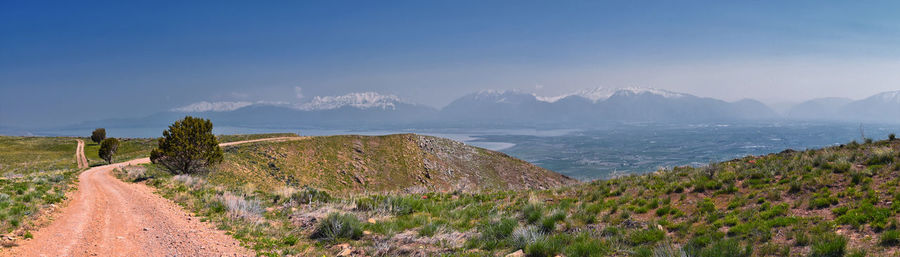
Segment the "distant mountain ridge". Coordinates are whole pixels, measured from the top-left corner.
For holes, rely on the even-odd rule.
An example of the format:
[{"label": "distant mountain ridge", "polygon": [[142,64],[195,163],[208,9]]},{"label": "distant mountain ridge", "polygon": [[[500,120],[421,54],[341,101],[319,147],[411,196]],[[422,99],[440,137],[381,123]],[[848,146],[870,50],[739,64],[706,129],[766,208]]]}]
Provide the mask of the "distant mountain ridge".
[{"label": "distant mountain ridge", "polygon": [[520,91],[486,90],[462,96],[441,109],[405,101],[398,96],[373,92],[353,93],[337,96],[318,96],[305,103],[267,102],[200,102],[180,107],[138,119],[109,119],[82,123],[72,127],[120,127],[165,126],[187,114],[214,120],[217,125],[255,127],[338,128],[342,129],[457,127],[499,127],[532,126],[584,127],[623,122],[666,122],[675,123],[786,120],[810,120],[900,122],[900,91],[883,92],[858,101],[842,98],[815,99],[794,106],[784,115],[780,115],[761,102],[750,99],[729,102],[718,99],[652,88],[593,88],[555,96],[543,96]]},{"label": "distant mountain ridge", "polygon": [[615,89],[597,88],[554,97],[544,97],[516,91],[484,91],[464,96],[452,102],[440,111],[442,120],[446,122],[466,122],[498,125],[508,123],[539,124],[576,123],[585,125],[610,122],[650,122],[654,121],[677,122],[730,121],[775,119],[779,117],[772,109],[757,101],[748,99],[730,103],[718,99],[699,97],[687,94],[649,88],[627,88]]},{"label": "distant mountain ridge", "polygon": [[793,119],[806,120],[843,121],[878,122],[890,122],[888,123],[900,122],[900,90],[884,92],[859,100],[853,100],[845,98],[822,98],[810,100],[799,104],[790,109],[787,117]]}]

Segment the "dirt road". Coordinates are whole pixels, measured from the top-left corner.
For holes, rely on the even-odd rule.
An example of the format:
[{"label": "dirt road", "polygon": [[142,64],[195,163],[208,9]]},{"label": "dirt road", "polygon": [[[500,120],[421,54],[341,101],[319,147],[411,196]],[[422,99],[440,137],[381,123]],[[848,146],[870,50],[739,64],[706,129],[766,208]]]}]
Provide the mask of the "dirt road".
[{"label": "dirt road", "polygon": [[[210,224],[201,222],[174,203],[153,193],[153,189],[142,184],[126,183],[114,178],[110,171],[118,167],[149,163],[149,157],[126,162],[94,167],[82,173],[79,177],[78,190],[70,202],[56,217],[50,225],[33,233],[34,239],[21,241],[21,245],[0,252],[0,256],[253,256],[252,251],[240,246],[238,241],[216,229]],[[225,146],[251,142],[305,139],[301,137],[294,138],[276,138],[235,142],[220,144]],[[83,156],[83,143],[79,139],[78,155]]]},{"label": "dirt road", "polygon": [[84,168],[88,168],[89,166],[88,162],[84,153],[84,148],[85,144],[83,140],[79,139],[75,139],[77,140],[77,144],[75,156],[77,164],[78,169]]}]

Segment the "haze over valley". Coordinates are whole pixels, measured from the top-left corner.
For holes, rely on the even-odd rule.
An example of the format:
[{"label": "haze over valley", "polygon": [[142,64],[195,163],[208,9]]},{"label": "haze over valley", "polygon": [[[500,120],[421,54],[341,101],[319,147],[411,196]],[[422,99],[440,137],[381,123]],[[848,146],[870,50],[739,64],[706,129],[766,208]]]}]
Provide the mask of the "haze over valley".
[{"label": "haze over valley", "polygon": [[900,2],[744,1],[265,1],[140,1],[0,1],[0,256],[324,256],[355,257],[403,256],[528,257],[857,257],[900,256],[900,36]]}]

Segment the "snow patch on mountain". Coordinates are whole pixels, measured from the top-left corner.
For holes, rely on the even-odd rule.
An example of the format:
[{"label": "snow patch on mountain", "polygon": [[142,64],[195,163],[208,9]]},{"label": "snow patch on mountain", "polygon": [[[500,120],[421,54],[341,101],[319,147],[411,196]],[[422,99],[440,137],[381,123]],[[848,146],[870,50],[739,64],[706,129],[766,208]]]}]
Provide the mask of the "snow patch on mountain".
[{"label": "snow patch on mountain", "polygon": [[572,95],[568,95],[548,96],[539,96],[535,94],[531,94],[539,101],[550,103],[553,103]]},{"label": "snow patch on mountain", "polygon": [[686,96],[688,95],[686,94],[679,93],[660,89],[635,87],[615,88],[610,88],[599,87],[595,88],[587,89],[566,94],[554,96],[540,96],[533,94],[537,100],[550,103],[553,103],[567,97],[574,96],[585,98],[594,102],[602,101],[608,99],[614,95],[629,95],[652,94],[661,96],[667,98],[678,98]]},{"label": "snow patch on mountain", "polygon": [[665,98],[679,98],[687,96],[686,94],[679,93],[666,90],[651,88],[627,87],[629,88],[622,88],[616,91],[616,94],[629,95],[652,94],[661,96]]},{"label": "snow patch on mountain", "polygon": [[900,104],[900,90],[896,91],[890,91],[877,94],[871,97],[870,98],[870,99],[885,103],[896,103]]},{"label": "snow patch on mountain", "polygon": [[297,109],[306,111],[325,110],[335,109],[347,106],[351,106],[361,109],[377,108],[384,109],[395,109],[397,104],[404,103],[397,95],[385,95],[374,92],[363,92],[361,93],[351,93],[339,96],[315,96],[310,102],[298,104],[294,107]]},{"label": "snow patch on mountain", "polygon": [[518,90],[482,90],[477,93],[466,97],[472,100],[479,101],[502,103],[513,103],[518,102],[526,98],[531,96],[531,95]]},{"label": "snow patch on mountain", "polygon": [[242,101],[237,101],[231,102],[227,101],[215,102],[200,101],[202,102],[193,103],[188,105],[175,108],[171,109],[171,111],[178,112],[206,112],[210,111],[217,112],[231,111],[239,109],[253,104],[252,102]]}]

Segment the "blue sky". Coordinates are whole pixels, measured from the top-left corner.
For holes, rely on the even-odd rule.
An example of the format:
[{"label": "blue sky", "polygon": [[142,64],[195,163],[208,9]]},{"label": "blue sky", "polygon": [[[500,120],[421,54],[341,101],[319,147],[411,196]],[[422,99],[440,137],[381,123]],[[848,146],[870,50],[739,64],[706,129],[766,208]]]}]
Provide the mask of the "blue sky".
[{"label": "blue sky", "polygon": [[[298,1],[283,2],[227,1],[90,1],[82,2],[2,1],[0,11],[0,126],[48,126],[100,118],[141,116],[200,101],[306,101],[311,97],[371,91],[397,95],[410,101],[440,107],[459,96],[483,89],[515,89],[551,95],[592,87],[653,87],[730,100],[753,98],[775,104],[828,96],[860,98],[884,91],[900,89],[900,6],[899,2],[851,1],[836,3],[821,1],[558,1]],[[302,99],[294,90],[302,87]]]}]

